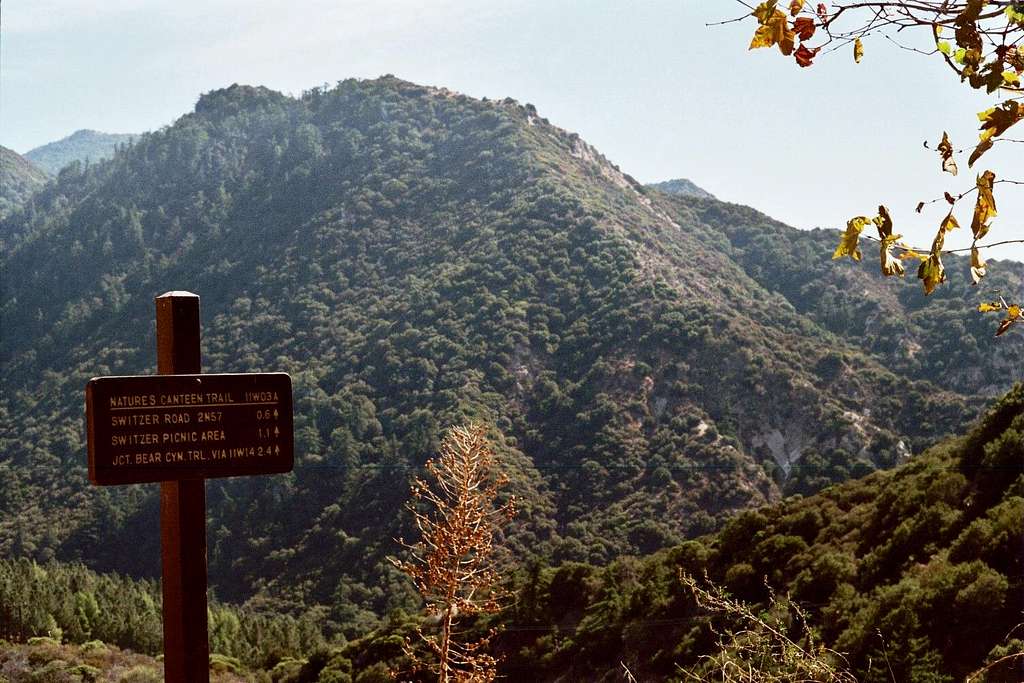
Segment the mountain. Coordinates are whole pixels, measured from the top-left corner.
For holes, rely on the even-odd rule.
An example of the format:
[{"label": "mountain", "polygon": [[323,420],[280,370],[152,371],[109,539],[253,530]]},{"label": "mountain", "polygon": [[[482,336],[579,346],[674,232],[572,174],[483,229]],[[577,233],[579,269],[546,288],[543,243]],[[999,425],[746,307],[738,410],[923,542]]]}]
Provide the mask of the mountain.
[{"label": "mountain", "polygon": [[139,136],[132,134],[117,134],[105,133],[93,130],[83,129],[61,139],[30,150],[24,156],[52,175],[56,175],[64,168],[73,162],[96,162],[112,157],[118,145],[126,145]]},{"label": "mountain", "polygon": [[701,188],[691,181],[684,178],[679,178],[646,185],[646,187],[666,194],[672,195],[710,199],[714,199],[714,195]]},{"label": "mountain", "polygon": [[[1012,382],[1002,364],[1021,355],[1020,336],[992,339],[992,322],[975,313],[975,294],[947,285],[928,300],[910,283],[885,283],[876,290],[922,313],[907,329],[940,331],[914,339],[919,358],[976,359],[980,368],[951,382],[936,363],[894,364],[868,291],[843,315],[854,335],[832,318],[825,298],[810,307],[787,297],[810,282],[790,282],[750,245],[763,233],[773,252],[801,255],[823,282],[873,283],[873,274],[855,264],[830,262],[816,235],[792,231],[749,209],[706,199],[670,196],[638,185],[582,140],[513,100],[485,101],[388,77],[370,81],[349,80],[293,98],[263,88],[236,86],[204,94],[192,112],[99,165],[71,166],[34,197],[34,211],[0,221],[0,230],[19,236],[0,262],[6,278],[0,309],[0,349],[3,383],[0,401],[0,553],[84,562],[96,569],[151,577],[159,574],[156,489],[151,486],[93,488],[86,481],[81,392],[90,376],[154,372],[153,296],[183,288],[202,295],[204,366],[208,372],[287,370],[294,381],[296,466],[293,474],[208,482],[210,584],[221,598],[289,609],[330,604],[327,627],[355,634],[389,611],[418,605],[408,583],[386,560],[411,525],[402,509],[410,484],[448,425],[475,418],[489,422],[521,511],[502,542],[511,557],[603,564],[625,554],[649,553],[715,529],[737,512],[904,461],[940,436],[960,430]],[[1019,287],[1023,268],[999,263],[990,286]],[[960,322],[965,335],[930,326],[927,316]],[[950,259],[951,273],[966,268],[965,259]]]},{"label": "mountain", "polygon": [[927,379],[965,394],[976,391],[989,396],[1001,393],[1022,376],[1019,360],[1024,354],[1024,339],[1020,334],[1004,343],[993,343],[995,320],[978,313],[970,303],[1001,295],[1012,301],[1024,299],[1024,266],[1015,261],[989,261],[1000,279],[973,286],[967,257],[946,258],[948,280],[929,297],[922,296],[919,282],[909,274],[905,280],[880,277],[876,262],[853,268],[838,268],[821,254],[831,253],[838,242],[835,230],[798,230],[767,218],[749,207],[715,201],[663,196],[662,208],[678,221],[689,221],[694,216],[728,240],[721,247],[755,282],[786,299],[800,314],[874,356],[902,376]]},{"label": "mountain", "polygon": [[0,218],[4,217],[22,206],[30,196],[44,186],[48,179],[47,174],[31,162],[15,152],[5,147],[0,146]]}]

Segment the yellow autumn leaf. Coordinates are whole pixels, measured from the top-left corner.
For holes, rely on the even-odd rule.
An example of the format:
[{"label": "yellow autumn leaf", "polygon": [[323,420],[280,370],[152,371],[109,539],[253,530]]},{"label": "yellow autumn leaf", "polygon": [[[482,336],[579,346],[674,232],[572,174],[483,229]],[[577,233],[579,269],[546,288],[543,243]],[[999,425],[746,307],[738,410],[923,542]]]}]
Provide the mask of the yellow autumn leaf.
[{"label": "yellow autumn leaf", "polygon": [[969,158],[969,167],[972,167],[974,162],[976,161],[984,154],[993,147],[994,143],[990,136],[988,137],[983,137],[982,139],[971,154]]},{"label": "yellow autumn leaf", "polygon": [[982,239],[989,231],[989,221],[997,215],[996,206],[993,193],[993,184],[996,176],[992,171],[988,170],[977,177],[976,185],[978,194],[973,215],[971,228],[975,240]]},{"label": "yellow autumn leaf", "polygon": [[990,312],[1002,310],[1003,306],[1001,302],[991,302],[989,303],[983,303],[979,304],[978,309],[979,312]]},{"label": "yellow autumn leaf", "polygon": [[795,17],[802,9],[804,4],[804,0],[792,0],[789,7],[790,12],[791,16]]},{"label": "yellow autumn leaf", "polygon": [[865,226],[872,220],[864,216],[860,216],[850,219],[847,223],[847,228],[841,239],[840,243],[834,252],[832,258],[834,260],[842,258],[844,256],[849,256],[856,261],[860,261],[862,256],[859,246],[859,237]]},{"label": "yellow autumn leaf", "polygon": [[897,275],[901,277],[905,275],[905,270],[901,261],[893,255],[892,250],[893,246],[901,237],[901,235],[889,235],[882,238],[880,249],[881,267],[882,275],[889,276]]},{"label": "yellow autumn leaf", "polygon": [[775,0],[760,4],[752,13],[758,20],[760,25],[755,33],[748,49],[764,48],[778,45],[782,54],[788,56],[792,54],[795,44],[796,34],[789,25],[786,14],[777,8]]},{"label": "yellow autumn leaf", "polygon": [[951,210],[940,224],[940,231],[944,233],[960,227],[957,220]]},{"label": "yellow autumn leaf", "polygon": [[979,114],[981,136],[991,137],[1000,135],[1012,126],[1024,118],[1024,106],[1013,100],[1003,102],[999,107],[993,107]]},{"label": "yellow autumn leaf", "polygon": [[1018,122],[1024,119],[1024,106],[1018,102],[1011,100],[1002,103],[999,107],[993,107],[979,113],[978,118],[981,122],[979,137],[980,141],[978,145],[969,157],[969,167],[993,146],[995,137],[1002,135],[1005,131]]},{"label": "yellow autumn leaf", "polygon": [[1001,321],[995,336],[1000,336],[1016,323],[1020,321],[1022,316],[1022,310],[1020,305],[1012,305],[1007,308],[1006,317]]},{"label": "yellow autumn leaf", "polygon": [[854,57],[855,63],[859,63],[863,56],[863,47],[862,42],[860,38],[856,38],[854,42]]},{"label": "yellow autumn leaf", "polygon": [[942,222],[933,241],[929,255],[919,265],[917,276],[922,281],[926,295],[930,295],[938,285],[946,280],[944,268],[941,260],[941,256],[944,245],[945,235],[952,227],[956,227],[956,221],[951,211]]},{"label": "yellow autumn leaf", "polygon": [[780,11],[776,15],[771,25],[774,27],[774,40],[778,45],[781,53],[786,56],[790,56],[793,52],[795,45],[796,34],[790,27],[784,14]]},{"label": "yellow autumn leaf", "polygon": [[766,24],[776,11],[777,7],[777,0],[767,0],[761,3],[752,11],[752,14],[758,21],[762,25]]},{"label": "yellow autumn leaf", "polygon": [[987,273],[985,261],[981,257],[979,249],[975,246],[972,246],[971,253],[971,274],[973,282],[975,285],[979,283],[981,279],[985,277]]},{"label": "yellow autumn leaf", "polygon": [[753,49],[769,47],[773,46],[772,35],[773,35],[771,27],[767,25],[762,25],[756,30],[748,49]]},{"label": "yellow autumn leaf", "polygon": [[879,214],[871,221],[876,225],[880,239],[884,240],[892,236],[893,222],[887,208],[883,205],[879,205],[878,210]]},{"label": "yellow autumn leaf", "polygon": [[954,150],[947,133],[944,131],[942,139],[937,148],[939,152],[942,163],[942,170],[956,176],[958,172],[958,168],[956,162],[952,158]]},{"label": "yellow autumn leaf", "polygon": [[924,254],[921,254],[910,248],[905,248],[898,256],[899,259],[904,260],[916,259],[920,261],[927,260],[928,256]]},{"label": "yellow autumn leaf", "polygon": [[926,296],[933,292],[937,285],[945,281],[945,277],[944,268],[939,253],[933,251],[926,260],[921,263],[918,270],[917,277],[922,280]]}]

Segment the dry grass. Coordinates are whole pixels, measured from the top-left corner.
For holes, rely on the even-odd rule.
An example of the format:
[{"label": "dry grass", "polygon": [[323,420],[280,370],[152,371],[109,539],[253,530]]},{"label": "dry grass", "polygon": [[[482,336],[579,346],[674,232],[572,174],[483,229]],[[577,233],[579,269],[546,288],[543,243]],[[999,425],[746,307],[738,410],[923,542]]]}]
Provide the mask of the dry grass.
[{"label": "dry grass", "polygon": [[738,626],[720,630],[713,628],[718,638],[718,652],[705,656],[697,670],[679,669],[687,681],[721,681],[725,683],[856,683],[856,678],[845,669],[843,656],[817,642],[803,612],[796,604],[772,594],[768,610],[758,615],[747,605],[730,597],[719,587],[712,585],[704,586],[690,575],[680,572],[680,579],[692,592],[699,606],[712,614]]}]

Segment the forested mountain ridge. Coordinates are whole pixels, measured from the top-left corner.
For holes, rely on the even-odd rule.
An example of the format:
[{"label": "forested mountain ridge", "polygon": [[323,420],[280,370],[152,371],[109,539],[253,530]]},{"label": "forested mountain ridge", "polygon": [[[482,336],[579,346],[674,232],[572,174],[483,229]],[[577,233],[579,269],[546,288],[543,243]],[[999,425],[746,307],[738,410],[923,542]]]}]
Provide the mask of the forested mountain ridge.
[{"label": "forested mountain ridge", "polygon": [[523,507],[506,541],[512,555],[602,563],[624,553],[649,552],[714,528],[733,512],[779,498],[783,486],[803,491],[904,459],[938,435],[956,430],[976,413],[986,398],[892,372],[868,349],[858,349],[746,273],[728,233],[693,210],[680,211],[615,168],[577,136],[552,126],[528,104],[483,101],[386,77],[288,97],[266,89],[237,86],[203,95],[193,112],[97,165],[68,167],[24,211],[0,223],[1,231],[21,236],[2,260],[6,283],[0,310],[2,326],[19,332],[0,336],[4,388],[0,405],[0,550],[16,555],[83,560],[95,568],[152,576],[158,570],[157,499],[153,487],[92,488],[86,483],[81,391],[90,376],[154,371],[153,296],[175,288],[202,294],[204,367],[209,371],[288,370],[295,384],[296,468],[292,475],[208,482],[210,578],[220,597],[286,604],[331,603],[336,624],[353,632],[390,608],[416,605],[406,582],[383,560],[408,522],[401,511],[409,478],[435,448],[446,424],[484,418],[506,436],[498,445]]},{"label": "forested mountain ridge", "polygon": [[133,134],[115,134],[86,129],[76,131],[67,137],[43,145],[26,152],[24,156],[51,175],[56,175],[64,168],[74,162],[98,162],[112,156],[118,145],[125,145],[138,136]]},{"label": "forested mountain ridge", "polygon": [[866,254],[864,264],[841,267],[822,256],[834,249],[838,239],[834,230],[801,231],[774,221],[750,207],[683,196],[661,197],[665,210],[682,222],[694,216],[729,239],[725,252],[762,286],[783,296],[802,315],[867,351],[903,376],[926,379],[967,394],[995,395],[1005,391],[1024,374],[1024,335],[994,339],[994,319],[977,311],[977,303],[1002,296],[1014,301],[1024,295],[1024,263],[991,259],[990,272],[997,277],[972,286],[969,257],[957,255],[944,256],[949,279],[929,297],[924,297],[919,281],[909,274],[905,279],[883,278],[878,272],[877,261]]},{"label": "forested mountain ridge", "polygon": [[[4,217],[22,206],[32,194],[40,189],[48,181],[48,175],[30,161],[10,149],[0,146],[0,218]],[[0,250],[5,246],[5,235],[0,232]]]}]

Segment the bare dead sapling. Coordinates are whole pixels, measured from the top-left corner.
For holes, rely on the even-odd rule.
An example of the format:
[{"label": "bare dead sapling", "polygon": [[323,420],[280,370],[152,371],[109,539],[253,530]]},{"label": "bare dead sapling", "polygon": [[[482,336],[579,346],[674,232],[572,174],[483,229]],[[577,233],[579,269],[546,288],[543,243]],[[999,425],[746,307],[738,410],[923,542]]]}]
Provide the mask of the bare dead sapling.
[{"label": "bare dead sapling", "polygon": [[411,497],[408,506],[420,538],[415,544],[397,539],[407,551],[407,560],[391,559],[394,565],[411,577],[424,600],[429,620],[416,630],[431,655],[425,656],[408,642],[405,650],[417,671],[429,670],[436,674],[439,683],[460,682],[489,682],[495,679],[497,659],[485,650],[494,632],[471,639],[457,627],[475,616],[499,611],[508,595],[500,586],[501,576],[494,564],[494,540],[497,530],[515,514],[515,498],[499,503],[499,491],[507,482],[507,477],[496,472],[496,459],[482,424],[452,427],[443,441],[438,456],[426,463],[427,479],[415,478],[411,488]]}]

